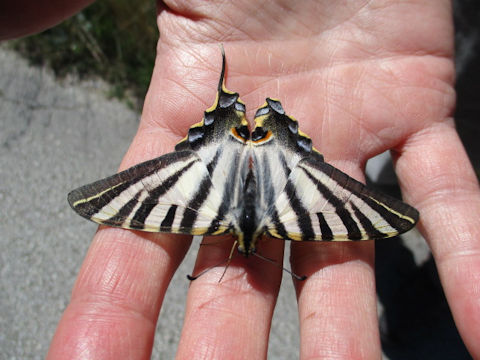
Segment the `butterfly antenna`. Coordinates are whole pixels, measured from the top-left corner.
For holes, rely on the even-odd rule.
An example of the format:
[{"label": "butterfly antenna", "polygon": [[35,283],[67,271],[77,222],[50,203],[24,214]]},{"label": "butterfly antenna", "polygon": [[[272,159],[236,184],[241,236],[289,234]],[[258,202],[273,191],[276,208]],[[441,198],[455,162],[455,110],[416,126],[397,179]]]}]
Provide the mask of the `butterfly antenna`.
[{"label": "butterfly antenna", "polygon": [[[237,245],[238,241],[235,241],[230,252],[229,257],[225,260],[223,260],[213,266],[202,271],[198,274],[194,276],[192,275],[187,275],[187,279],[191,281],[198,279],[198,278],[216,267],[217,267],[226,263],[226,265],[221,277],[220,278],[218,282],[220,283],[224,276],[228,267],[229,267],[231,261],[234,256],[234,250]],[[209,244],[203,244],[206,245],[211,245]]]},{"label": "butterfly antenna", "polygon": [[227,260],[223,260],[220,262],[209,268],[205,269],[198,274],[194,276],[195,275],[187,275],[188,280],[192,281],[197,279],[201,276],[218,266],[222,265],[228,261],[228,258]]},{"label": "butterfly antenna", "polygon": [[232,247],[228,258],[226,262],[226,265],[223,272],[221,277],[220,278],[218,282],[220,283],[224,276],[230,264],[232,259],[234,256],[234,251],[239,241],[235,240]]},{"label": "butterfly antenna", "polygon": [[282,266],[277,262],[274,260],[263,256],[255,252],[253,252],[253,255],[276,266],[284,271],[288,273],[292,276],[297,280],[302,281],[306,279],[307,277],[306,275],[300,276],[296,274],[290,270]]}]

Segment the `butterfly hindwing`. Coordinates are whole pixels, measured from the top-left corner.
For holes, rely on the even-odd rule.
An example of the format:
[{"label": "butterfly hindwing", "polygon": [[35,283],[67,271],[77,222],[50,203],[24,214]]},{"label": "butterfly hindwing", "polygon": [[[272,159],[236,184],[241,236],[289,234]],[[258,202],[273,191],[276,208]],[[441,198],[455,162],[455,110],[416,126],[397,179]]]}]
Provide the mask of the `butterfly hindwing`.
[{"label": "butterfly hindwing", "polygon": [[293,118],[285,114],[282,106],[279,101],[267,98],[265,104],[257,110],[255,117],[255,127],[252,133],[251,142],[253,150],[253,162],[259,190],[258,204],[266,213],[286,186],[288,177],[299,161],[309,156],[312,150],[312,143],[310,139],[298,129],[298,122]]},{"label": "butterfly hindwing", "polygon": [[192,126],[184,139],[177,144],[175,150],[189,149],[195,152],[207,167],[212,182],[212,186],[222,199],[221,203],[216,210],[217,214],[216,221],[231,223],[231,211],[241,199],[241,186],[247,170],[241,164],[248,164],[248,149],[247,144],[250,138],[250,133],[245,115],[245,106],[239,97],[238,93],[228,90],[225,86],[225,54],[222,47],[222,68],[217,90],[216,98],[212,106],[205,111],[202,121]]}]

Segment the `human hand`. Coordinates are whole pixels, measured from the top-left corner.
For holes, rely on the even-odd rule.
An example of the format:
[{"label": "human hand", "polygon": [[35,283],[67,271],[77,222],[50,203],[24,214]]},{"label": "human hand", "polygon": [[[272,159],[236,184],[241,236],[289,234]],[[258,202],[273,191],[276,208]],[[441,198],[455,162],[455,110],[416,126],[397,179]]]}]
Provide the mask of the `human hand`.
[{"label": "human hand", "polygon": [[[287,113],[298,119],[301,129],[312,137],[314,144],[327,161],[358,179],[362,179],[362,167],[369,157],[392,148],[397,158],[396,168],[405,199],[421,212],[421,230],[432,248],[447,297],[460,332],[472,355],[480,356],[480,309],[476,295],[480,266],[477,243],[480,213],[478,184],[454,128],[451,116],[454,107],[451,10],[449,1],[419,1],[402,2],[373,0],[369,2],[298,2],[267,3],[251,1],[235,2],[166,2],[171,9],[162,9],[159,16],[160,38],[157,61],[138,132],[122,164],[122,169],[170,151],[214,99],[220,64],[218,43],[224,43],[227,56],[227,88],[240,93],[250,119],[267,96],[280,99]],[[158,314],[169,281],[190,244],[185,237],[162,234],[151,234],[101,227],[94,239],[73,291],[71,302],[60,323],[49,354],[50,358],[86,356],[90,358],[149,358]],[[355,243],[292,243],[291,266],[296,273],[309,275],[307,280],[296,285],[300,318],[301,357],[380,358],[373,263],[373,242]],[[236,257],[219,285],[222,268],[214,269],[192,283],[189,292],[184,326],[177,356],[183,358],[260,358],[266,356],[270,323],[282,274],[280,270],[258,259]],[[199,250],[195,273],[227,258],[231,242],[203,248]],[[283,242],[273,239],[258,245],[262,255],[282,261]]]}]

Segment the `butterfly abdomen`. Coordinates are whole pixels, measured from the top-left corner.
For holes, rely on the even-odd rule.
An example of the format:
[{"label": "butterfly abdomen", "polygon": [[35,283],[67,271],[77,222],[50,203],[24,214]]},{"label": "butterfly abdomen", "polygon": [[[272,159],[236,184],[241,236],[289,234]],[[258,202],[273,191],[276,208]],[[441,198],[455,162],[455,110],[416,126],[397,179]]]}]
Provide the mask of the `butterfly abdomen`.
[{"label": "butterfly abdomen", "polygon": [[238,238],[239,243],[238,250],[247,257],[256,250],[256,241],[259,235],[258,230],[258,213],[257,215],[258,208],[257,203],[258,191],[255,176],[251,167],[246,176],[243,188],[243,206],[240,214],[239,225],[240,235]]}]

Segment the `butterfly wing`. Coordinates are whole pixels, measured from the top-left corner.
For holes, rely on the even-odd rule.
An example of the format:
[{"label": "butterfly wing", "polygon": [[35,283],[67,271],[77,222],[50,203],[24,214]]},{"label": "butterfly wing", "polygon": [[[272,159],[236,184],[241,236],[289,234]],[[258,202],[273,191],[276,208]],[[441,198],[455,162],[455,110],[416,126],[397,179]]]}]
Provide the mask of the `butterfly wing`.
[{"label": "butterfly wing", "polygon": [[401,201],[369,188],[327,163],[313,153],[311,157],[301,160],[293,170],[290,175],[285,188],[275,202],[275,209],[278,215],[268,226],[270,235],[278,237],[280,233],[293,240],[321,240],[330,241],[379,239],[391,237],[405,232],[411,229],[418,222],[419,215],[417,210]]},{"label": "butterfly wing", "polygon": [[235,206],[236,198],[231,194],[240,194],[238,189],[244,167],[237,165],[244,162],[246,143],[250,135],[245,117],[245,107],[237,94],[226,89],[224,85],[225,55],[222,48],[222,69],[216,99],[213,105],[205,111],[202,121],[192,126],[183,140],[178,143],[173,152],[137,165],[117,174],[72,191],[68,196],[68,200],[73,209],[82,216],[100,224],[153,232],[166,232],[199,235],[216,235],[224,233],[231,228],[231,208]]},{"label": "butterfly wing", "polygon": [[[267,98],[265,104],[257,110],[255,117],[255,123],[256,125],[251,137],[253,165],[258,189],[257,193],[258,197],[257,201],[259,209],[258,214],[268,214],[275,207],[271,207],[284,189],[291,172],[302,159],[309,156],[312,148],[311,141],[308,137],[302,136],[298,131],[298,124],[296,120],[286,115],[279,101]],[[265,221],[263,217],[257,220],[261,223]]]},{"label": "butterfly wing", "polygon": [[269,181],[275,185],[269,186],[265,185],[260,189],[274,199],[266,210],[262,225],[267,233],[274,237],[299,241],[318,240],[330,241],[337,240],[362,240],[388,238],[407,231],[413,227],[418,220],[419,214],[414,208],[398,200],[371,189],[325,162],[322,155],[312,147],[310,138],[300,131],[296,120],[286,115],[278,101],[267,99],[266,105],[257,111],[257,126],[252,137],[253,142],[256,132],[263,135],[255,152],[260,154],[276,148],[276,158],[281,160],[272,160],[276,167],[282,169],[283,175],[277,179],[273,178]]},{"label": "butterfly wing", "polygon": [[68,196],[68,200],[72,208],[80,215],[97,223],[112,226],[154,232],[165,232],[191,234],[195,235],[225,232],[228,227],[219,223],[215,224],[216,210],[221,201],[216,191],[211,191],[213,188],[207,168],[194,152],[188,151],[170,153],[160,157],[137,165],[117,174],[81,187],[71,192]]}]

